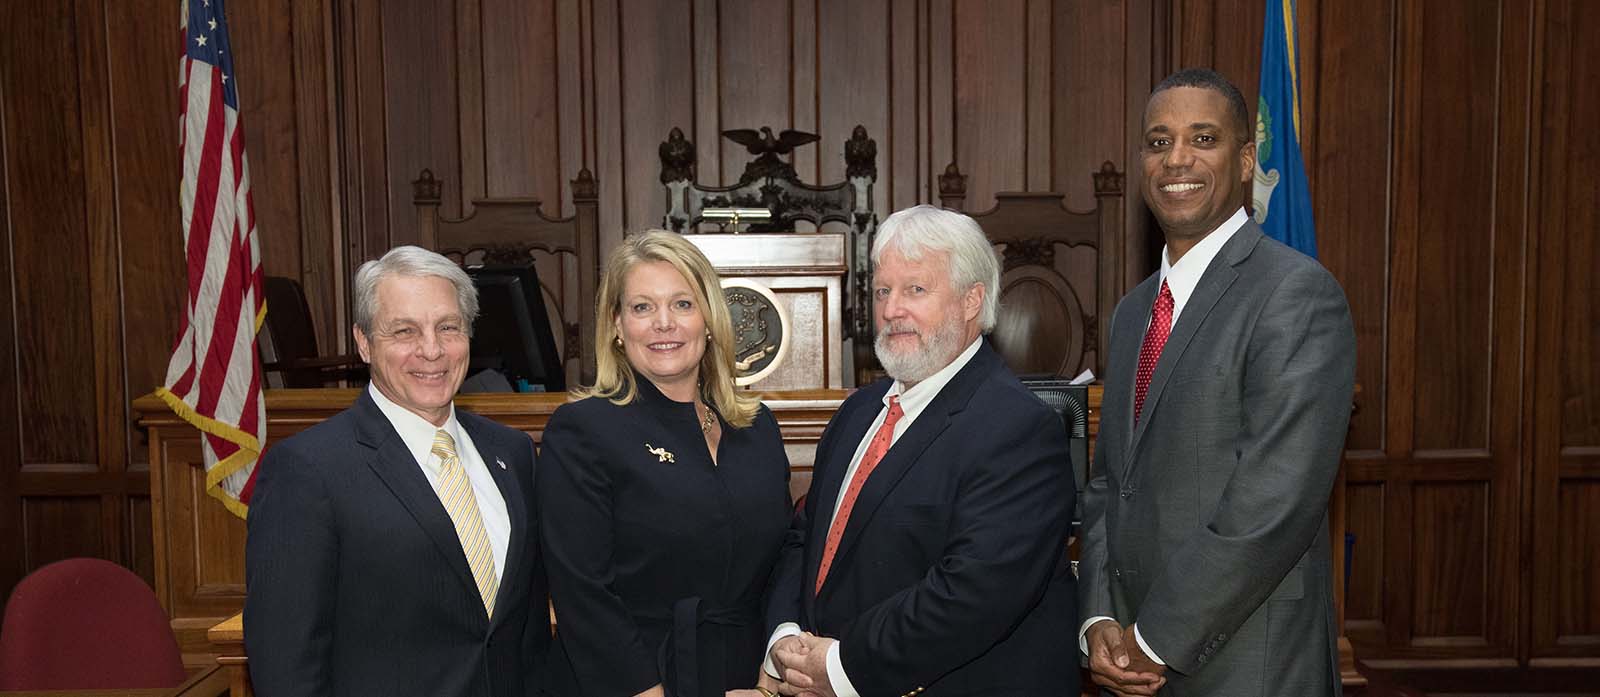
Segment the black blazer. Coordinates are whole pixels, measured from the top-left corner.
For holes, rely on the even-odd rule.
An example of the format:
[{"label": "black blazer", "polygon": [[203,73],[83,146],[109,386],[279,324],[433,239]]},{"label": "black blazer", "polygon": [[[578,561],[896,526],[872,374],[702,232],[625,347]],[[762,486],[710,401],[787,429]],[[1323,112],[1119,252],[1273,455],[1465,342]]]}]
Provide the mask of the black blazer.
[{"label": "black blazer", "polygon": [[1020,383],[986,342],[891,448],[861,490],[821,593],[813,592],[832,512],[854,453],[876,416],[891,382],[885,379],[857,391],[841,406],[820,440],[811,490],[786,542],[779,584],[769,608],[769,629],[794,620],[805,630],[840,640],[841,662],[854,687],[864,696],[902,695],[924,687],[923,695],[1079,695],[1075,585],[1065,550],[1075,493],[1065,431],[1058,417]]},{"label": "black blazer", "polygon": [[541,658],[549,643],[546,584],[538,550],[537,519],[531,509],[535,455],[528,435],[458,409],[456,413],[500,489],[510,518],[510,540],[492,622],[487,618],[452,521],[409,450],[365,390],[352,407],[270,448],[262,461],[247,520],[245,638],[255,692],[263,697],[321,695],[395,695],[523,697],[540,687]]},{"label": "black blazer", "polygon": [[545,429],[537,489],[552,591],[558,626],[550,660],[549,693],[563,697],[631,696],[661,682],[674,697],[722,696],[727,689],[754,687],[765,647],[763,599],[789,519],[788,464],[776,420],[764,406],[750,427],[735,430],[724,422],[717,463],[713,465],[692,404],[670,401],[648,381],[637,376],[638,398],[623,407],[592,397],[557,408]]}]

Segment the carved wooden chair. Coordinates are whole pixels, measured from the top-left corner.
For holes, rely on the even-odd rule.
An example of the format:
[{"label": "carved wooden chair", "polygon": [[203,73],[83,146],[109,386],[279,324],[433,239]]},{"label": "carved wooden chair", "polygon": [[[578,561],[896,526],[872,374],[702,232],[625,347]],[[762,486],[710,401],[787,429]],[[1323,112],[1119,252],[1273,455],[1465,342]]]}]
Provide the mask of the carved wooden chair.
[{"label": "carved wooden chair", "polygon": [[535,265],[551,323],[569,385],[592,383],[595,369],[592,337],[595,298],[601,261],[598,248],[598,185],[586,167],[571,181],[575,214],[566,218],[549,218],[536,198],[485,198],[472,201],[472,212],[460,220],[440,216],[441,182],[426,168],[412,184],[422,242],[465,266],[478,265]]},{"label": "carved wooden chair", "polygon": [[[825,186],[802,183],[792,165],[777,156],[791,151],[794,146],[816,141],[816,135],[787,131],[774,138],[769,128],[761,128],[765,144],[753,139],[747,144],[756,156],[748,163],[738,182],[728,187],[704,186],[695,181],[696,150],[675,126],[657,151],[662,165],[660,179],[667,189],[668,209],[663,225],[668,229],[682,233],[700,232],[706,208],[753,208],[770,210],[770,220],[750,225],[748,232],[794,232],[797,221],[806,221],[821,229],[825,223],[843,223],[849,229],[848,274],[845,280],[844,318],[846,335],[856,339],[858,366],[863,359],[875,362],[870,350],[873,331],[868,256],[878,220],[872,206],[872,187],[877,178],[876,159],[877,145],[858,124],[844,144],[847,180]],[[742,133],[754,139],[754,130],[723,132],[730,140]]]},{"label": "carved wooden chair", "polygon": [[[1064,193],[998,193],[995,207],[987,211],[968,213],[978,222],[1003,258],[999,315],[991,340],[1011,368],[1020,375],[1054,375],[1071,377],[1088,368],[1103,375],[1109,319],[1121,292],[1116,283],[1123,223],[1122,211],[1123,175],[1108,160],[1094,176],[1095,210],[1078,212],[1067,207]],[[964,210],[967,180],[952,162],[940,178],[940,199],[945,208]]]}]

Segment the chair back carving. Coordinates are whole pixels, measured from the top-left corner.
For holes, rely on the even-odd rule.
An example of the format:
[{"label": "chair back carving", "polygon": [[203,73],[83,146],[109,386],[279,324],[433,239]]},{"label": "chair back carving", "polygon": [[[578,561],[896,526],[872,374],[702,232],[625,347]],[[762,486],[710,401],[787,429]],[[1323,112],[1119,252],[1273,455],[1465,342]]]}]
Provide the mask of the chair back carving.
[{"label": "chair back carving", "polygon": [[485,198],[473,200],[471,213],[460,219],[440,216],[441,181],[425,168],[413,185],[422,243],[465,266],[480,264],[506,265],[523,264],[535,265],[569,385],[591,384],[594,376],[593,317],[600,262],[598,246],[598,184],[586,167],[571,181],[575,214],[568,218],[552,218],[543,211],[541,201],[533,198]]},{"label": "chair back carving", "polygon": [[698,233],[705,208],[760,208],[772,212],[770,221],[750,225],[747,232],[792,232],[799,220],[821,227],[828,222],[842,223],[849,228],[849,241],[844,323],[846,334],[870,347],[873,331],[868,258],[877,220],[872,204],[872,188],[877,178],[876,143],[859,124],[845,142],[846,180],[826,186],[802,183],[792,165],[777,156],[818,139],[814,134],[786,131],[775,138],[769,128],[759,129],[766,142],[755,140],[756,130],[726,131],[723,135],[742,143],[748,141],[751,154],[760,153],[749,162],[737,183],[727,187],[701,185],[695,181],[696,146],[686,139],[681,129],[674,127],[657,151],[662,165],[660,179],[667,191],[667,211],[663,223],[666,228],[681,233]]},{"label": "chair back carving", "polygon": [[[1117,252],[1123,235],[1121,205],[1123,175],[1108,161],[1094,174],[1096,209],[1087,212],[1067,207],[1064,193],[996,193],[996,205],[989,211],[970,213],[986,233],[1003,260],[999,316],[991,338],[997,350],[1017,374],[1074,376],[1086,368],[1103,375],[1107,325],[1120,293],[1114,284],[1119,263]],[[948,209],[963,210],[967,181],[953,162],[940,179],[941,203]]]}]

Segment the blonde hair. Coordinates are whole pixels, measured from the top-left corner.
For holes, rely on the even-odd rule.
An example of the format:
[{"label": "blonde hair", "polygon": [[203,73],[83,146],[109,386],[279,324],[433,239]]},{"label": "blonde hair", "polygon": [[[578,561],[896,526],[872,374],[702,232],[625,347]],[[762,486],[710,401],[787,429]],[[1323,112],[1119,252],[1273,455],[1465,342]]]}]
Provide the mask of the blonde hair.
[{"label": "blonde hair", "polygon": [[595,317],[596,377],[593,386],[577,388],[571,392],[576,399],[592,396],[605,398],[618,405],[630,404],[637,396],[634,373],[623,348],[617,344],[616,318],[621,311],[621,299],[627,274],[639,263],[666,262],[675,268],[689,284],[704,318],[709,337],[699,367],[700,397],[713,406],[730,425],[740,428],[750,426],[761,405],[755,395],[735,388],[734,345],[731,318],[721,292],[720,278],[711,263],[697,247],[678,233],[653,229],[626,238],[610,253],[598,288]]}]

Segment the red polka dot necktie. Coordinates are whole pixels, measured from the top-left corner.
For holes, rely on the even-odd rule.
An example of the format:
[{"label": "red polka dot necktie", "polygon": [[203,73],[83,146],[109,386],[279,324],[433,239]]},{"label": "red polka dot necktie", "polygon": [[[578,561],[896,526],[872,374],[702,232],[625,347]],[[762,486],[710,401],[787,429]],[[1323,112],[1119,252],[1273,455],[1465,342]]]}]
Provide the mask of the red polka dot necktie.
[{"label": "red polka dot necktie", "polygon": [[1140,350],[1137,371],[1134,410],[1134,424],[1138,422],[1156,365],[1170,333],[1174,304],[1174,300],[1167,283],[1163,280],[1159,294],[1154,304],[1150,322]]},{"label": "red polka dot necktie", "polygon": [[814,592],[819,593],[830,568],[855,502],[865,482],[891,445],[896,424],[903,415],[903,411],[898,402],[898,396],[890,396],[886,418],[873,437],[842,497],[837,513],[834,517],[825,544]]}]

